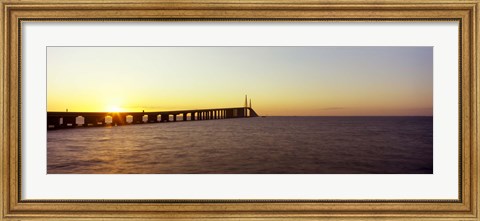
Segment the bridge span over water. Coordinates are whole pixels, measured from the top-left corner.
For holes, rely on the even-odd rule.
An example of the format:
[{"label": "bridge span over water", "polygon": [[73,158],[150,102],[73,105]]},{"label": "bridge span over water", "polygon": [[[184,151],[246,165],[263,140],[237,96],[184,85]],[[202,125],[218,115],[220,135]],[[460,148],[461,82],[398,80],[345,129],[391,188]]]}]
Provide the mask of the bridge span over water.
[{"label": "bridge span over water", "polygon": [[117,126],[135,124],[169,122],[184,121],[207,120],[237,118],[258,117],[257,113],[250,107],[235,107],[231,108],[219,108],[207,109],[185,110],[164,111],[152,112],[47,112],[47,129],[59,129],[85,127],[112,126]]}]

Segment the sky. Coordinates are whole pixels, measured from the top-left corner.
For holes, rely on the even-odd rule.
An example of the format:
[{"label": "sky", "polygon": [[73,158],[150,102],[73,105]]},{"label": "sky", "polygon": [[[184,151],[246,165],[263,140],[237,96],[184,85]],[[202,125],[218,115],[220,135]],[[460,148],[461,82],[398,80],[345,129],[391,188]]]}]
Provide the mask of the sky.
[{"label": "sky", "polygon": [[232,107],[243,107],[245,94],[251,99],[252,107],[259,115],[276,116],[433,116],[433,47],[337,47],[309,46],[307,47],[47,47],[47,111],[95,112],[112,111],[156,111],[198,109]]}]

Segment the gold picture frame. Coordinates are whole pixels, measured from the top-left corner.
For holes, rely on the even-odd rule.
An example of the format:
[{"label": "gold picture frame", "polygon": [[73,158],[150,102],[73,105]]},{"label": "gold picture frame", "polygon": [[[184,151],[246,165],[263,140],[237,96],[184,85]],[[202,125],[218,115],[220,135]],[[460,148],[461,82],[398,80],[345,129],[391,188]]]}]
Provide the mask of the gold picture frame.
[{"label": "gold picture frame", "polygon": [[[479,122],[478,118],[480,103],[479,94],[480,90],[478,48],[479,1],[431,0],[383,0],[377,1],[361,0],[357,1],[349,0],[334,1],[322,0],[279,0],[275,1],[261,0],[232,1],[228,0],[191,1],[187,0],[171,1],[139,0],[74,0],[70,1],[54,0],[1,0],[2,16],[1,28],[2,32],[1,87],[0,107],[2,132],[1,161],[2,167],[1,218],[7,220],[115,220],[122,219],[143,220],[147,219],[170,220],[210,219],[227,220],[290,220],[294,219],[311,220],[325,219],[344,220],[362,220],[373,218],[384,220],[479,220],[478,170],[479,162],[478,130]],[[321,21],[458,21],[460,26],[459,65],[461,77],[460,88],[460,147],[459,155],[460,165],[459,190],[459,200],[241,200],[21,200],[21,171],[20,140],[27,139],[20,136],[20,125],[21,121],[19,87],[21,79],[21,26],[23,21],[155,21],[155,20],[178,21]]]}]

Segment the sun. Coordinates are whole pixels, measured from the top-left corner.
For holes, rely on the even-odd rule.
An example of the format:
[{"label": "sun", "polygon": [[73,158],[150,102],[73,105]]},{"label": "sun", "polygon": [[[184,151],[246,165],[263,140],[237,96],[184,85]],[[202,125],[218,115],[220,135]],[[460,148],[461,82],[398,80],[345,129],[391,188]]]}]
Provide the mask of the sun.
[{"label": "sun", "polygon": [[122,108],[123,103],[123,99],[120,97],[111,97],[106,100],[104,104],[105,104],[104,109],[105,110],[108,112],[122,112],[126,111]]},{"label": "sun", "polygon": [[117,106],[110,106],[107,108],[108,112],[122,112],[123,110],[121,107]]}]

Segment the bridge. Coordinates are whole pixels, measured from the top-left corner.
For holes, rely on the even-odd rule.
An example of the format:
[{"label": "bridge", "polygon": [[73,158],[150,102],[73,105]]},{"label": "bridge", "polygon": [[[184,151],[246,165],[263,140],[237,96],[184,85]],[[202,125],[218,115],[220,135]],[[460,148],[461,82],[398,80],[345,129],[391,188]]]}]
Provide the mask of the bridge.
[{"label": "bridge", "polygon": [[257,117],[259,116],[251,107],[251,101],[249,106],[247,106],[245,101],[245,107],[221,108],[206,109],[184,110],[150,112],[47,112],[47,130],[86,127],[113,126],[117,126],[137,124],[169,122],[184,121],[210,120],[236,118]]}]

